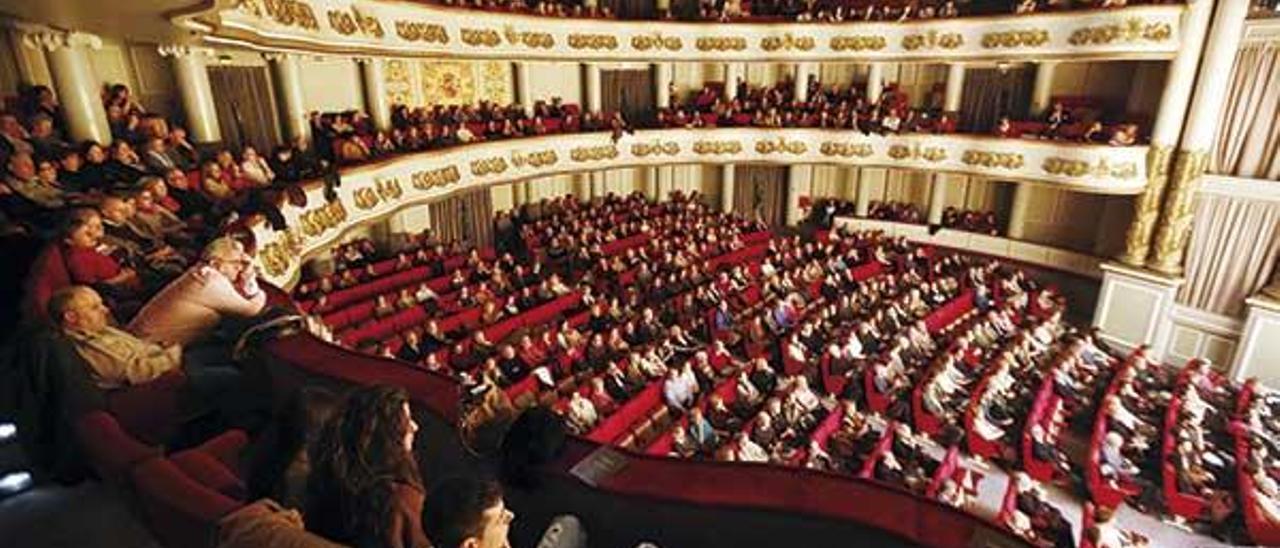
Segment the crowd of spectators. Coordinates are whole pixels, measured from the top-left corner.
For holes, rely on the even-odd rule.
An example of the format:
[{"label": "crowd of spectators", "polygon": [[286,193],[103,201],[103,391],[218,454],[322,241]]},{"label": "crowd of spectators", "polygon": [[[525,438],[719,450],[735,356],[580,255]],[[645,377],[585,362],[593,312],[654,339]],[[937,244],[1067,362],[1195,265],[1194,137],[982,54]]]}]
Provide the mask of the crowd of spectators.
[{"label": "crowd of spectators", "polygon": [[993,236],[999,236],[1001,232],[998,219],[994,211],[964,210],[950,206],[944,209],[941,225],[945,228],[960,230]]}]

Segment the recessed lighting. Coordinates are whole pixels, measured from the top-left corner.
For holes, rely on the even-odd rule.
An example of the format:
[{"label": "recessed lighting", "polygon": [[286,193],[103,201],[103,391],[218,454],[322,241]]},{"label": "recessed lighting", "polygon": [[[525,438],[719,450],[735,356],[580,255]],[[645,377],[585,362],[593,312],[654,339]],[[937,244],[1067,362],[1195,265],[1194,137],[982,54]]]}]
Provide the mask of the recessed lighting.
[{"label": "recessed lighting", "polygon": [[33,477],[29,472],[23,471],[9,473],[0,478],[0,497],[5,497],[17,494],[31,487],[33,483]]},{"label": "recessed lighting", "polygon": [[0,443],[6,442],[16,437],[17,431],[16,425],[13,423],[6,422],[4,423],[0,423]]}]

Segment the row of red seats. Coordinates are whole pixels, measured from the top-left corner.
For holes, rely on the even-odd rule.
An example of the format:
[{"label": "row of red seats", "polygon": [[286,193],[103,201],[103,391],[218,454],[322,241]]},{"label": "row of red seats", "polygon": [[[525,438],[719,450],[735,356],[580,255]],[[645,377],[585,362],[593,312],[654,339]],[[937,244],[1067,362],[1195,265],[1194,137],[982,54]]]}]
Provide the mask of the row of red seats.
[{"label": "row of red seats", "polygon": [[[1236,423],[1232,427],[1232,433],[1235,439],[1236,470],[1239,488],[1240,505],[1246,528],[1252,541],[1259,545],[1280,545],[1280,524],[1270,518],[1270,514],[1262,508],[1254,478],[1245,471],[1245,467],[1252,459],[1249,433],[1245,425]],[[1255,380],[1249,380],[1242,388],[1238,398],[1237,415],[1243,417],[1252,404]]]}]

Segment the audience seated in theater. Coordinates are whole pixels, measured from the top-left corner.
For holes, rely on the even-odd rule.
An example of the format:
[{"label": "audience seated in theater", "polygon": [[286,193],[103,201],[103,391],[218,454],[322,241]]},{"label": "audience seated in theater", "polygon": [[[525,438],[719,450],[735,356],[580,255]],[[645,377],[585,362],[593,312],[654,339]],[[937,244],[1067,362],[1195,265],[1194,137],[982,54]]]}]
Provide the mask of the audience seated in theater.
[{"label": "audience seated in theater", "polygon": [[[516,515],[506,507],[501,486],[495,481],[468,476],[453,476],[438,482],[431,490],[421,516],[427,537],[435,548],[492,548],[510,546],[509,532]],[[579,519],[570,515],[561,515],[554,518],[536,544],[540,548],[586,548],[587,535]]]},{"label": "audience seated in theater", "polygon": [[305,515],[308,529],[333,541],[351,545],[373,545],[400,548],[423,548],[431,545],[422,531],[421,521],[424,493],[413,450],[417,425],[411,414],[407,395],[403,389],[374,385],[355,389],[349,394],[323,428],[317,441],[310,449],[311,474],[307,482]]}]

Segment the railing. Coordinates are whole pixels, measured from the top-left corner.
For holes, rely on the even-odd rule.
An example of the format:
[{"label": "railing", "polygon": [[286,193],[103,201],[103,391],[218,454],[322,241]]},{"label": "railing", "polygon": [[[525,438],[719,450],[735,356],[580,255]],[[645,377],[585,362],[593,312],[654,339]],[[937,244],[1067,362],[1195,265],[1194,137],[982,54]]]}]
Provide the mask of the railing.
[{"label": "railing", "polygon": [[263,222],[252,227],[267,280],[286,287],[297,274],[303,257],[328,245],[347,228],[386,216],[407,207],[440,199],[455,192],[566,173],[644,166],[683,164],[822,164],[951,172],[1008,180],[1027,180],[1090,192],[1120,194],[1139,193],[1144,185],[1146,146],[1121,147],[964,135],[922,135],[879,136],[839,130],[728,128],[692,130],[681,129],[640,131],[614,142],[607,133],[570,134],[489,142],[401,156],[343,170],[336,201],[326,203],[321,183],[304,184],[307,198],[305,206],[283,205],[281,211],[290,228],[275,232]]},{"label": "railing", "polygon": [[369,0],[240,0],[198,13],[176,16],[175,23],[193,19],[195,26],[211,26],[219,39],[321,52],[377,54],[400,56],[458,56],[475,58],[619,61],[967,61],[997,59],[1058,58],[1171,59],[1181,43],[1181,18],[1185,5],[1136,6],[1121,9],[889,22],[800,23],[788,22],[703,23],[559,18],[452,8],[422,3]]}]

